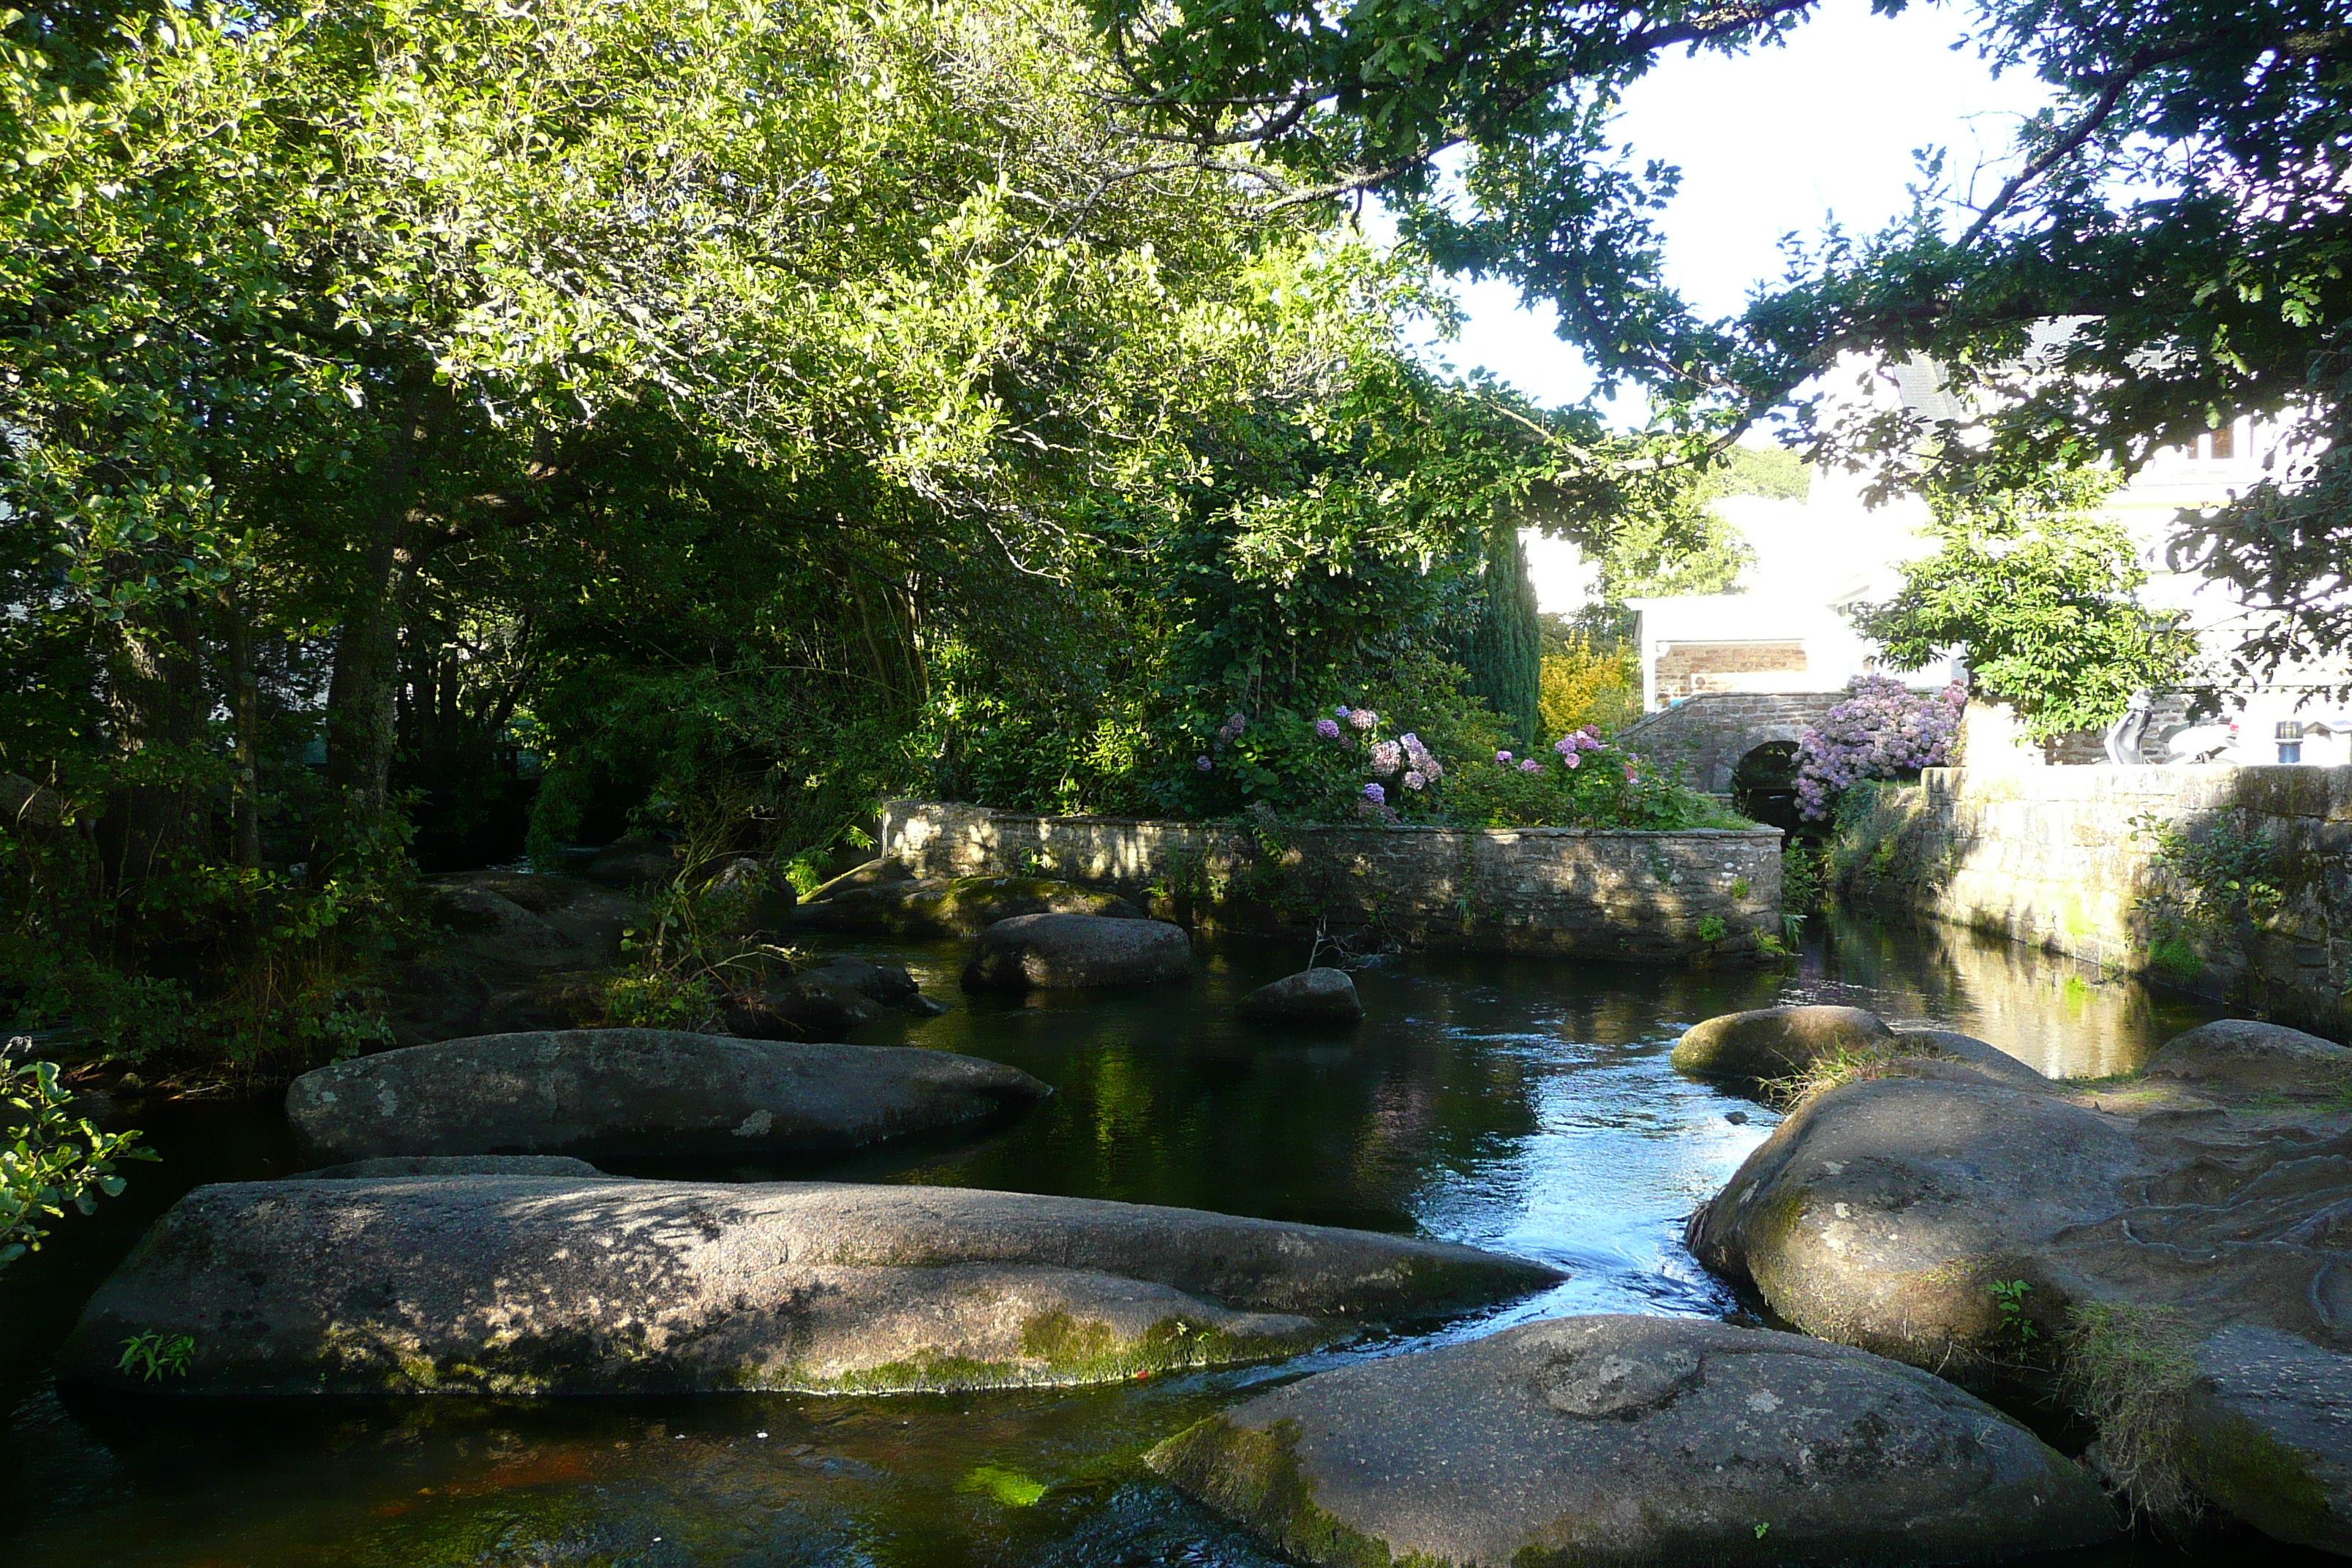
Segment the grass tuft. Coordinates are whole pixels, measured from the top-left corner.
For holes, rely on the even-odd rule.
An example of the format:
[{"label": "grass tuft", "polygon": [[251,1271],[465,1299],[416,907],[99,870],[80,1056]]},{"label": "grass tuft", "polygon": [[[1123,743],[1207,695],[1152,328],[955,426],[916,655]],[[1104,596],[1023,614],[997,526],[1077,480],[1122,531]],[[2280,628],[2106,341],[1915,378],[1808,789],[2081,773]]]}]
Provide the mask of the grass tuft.
[{"label": "grass tuft", "polygon": [[2189,1393],[2195,1380],[2194,1349],[2199,1336],[2184,1317],[2166,1309],[2112,1303],[2087,1303],[2073,1310],[2062,1346],[2062,1380],[2068,1396],[2098,1427],[2107,1476],[2137,1513],[2185,1522],[2201,1511],[2203,1499],[2184,1464],[2188,1450],[2186,1423]]}]

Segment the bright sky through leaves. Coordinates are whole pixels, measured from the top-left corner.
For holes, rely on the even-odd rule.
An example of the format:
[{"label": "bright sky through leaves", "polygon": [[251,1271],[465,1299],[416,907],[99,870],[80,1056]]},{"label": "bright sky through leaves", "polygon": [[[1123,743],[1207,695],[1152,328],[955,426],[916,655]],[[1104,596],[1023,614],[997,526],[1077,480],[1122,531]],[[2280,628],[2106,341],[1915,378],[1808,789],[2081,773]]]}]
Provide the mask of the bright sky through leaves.
[{"label": "bright sky through leaves", "polygon": [[[1971,49],[1950,50],[1964,20],[1956,9],[1918,7],[1894,18],[1871,16],[1866,0],[1833,0],[1783,48],[1748,57],[1670,58],[1629,93],[1621,132],[1644,156],[1681,166],[1683,188],[1664,216],[1670,279],[1705,313],[1726,316],[1741,310],[1752,287],[1780,272],[1779,238],[1792,230],[1811,237],[1832,217],[1853,231],[1873,230],[1903,210],[1917,174],[1913,151],[1930,144],[1948,148],[1947,177],[1965,192],[1969,173],[2003,156],[2020,119],[2047,100],[2042,84],[2018,72],[1995,79]],[[1464,371],[1482,366],[1548,404],[1573,402],[1591,385],[1576,352],[1553,335],[1553,309],[1522,310],[1510,284],[1490,280],[1463,289],[1469,318],[1460,340],[1434,353]],[[1999,182],[1979,178],[1980,195]]]}]

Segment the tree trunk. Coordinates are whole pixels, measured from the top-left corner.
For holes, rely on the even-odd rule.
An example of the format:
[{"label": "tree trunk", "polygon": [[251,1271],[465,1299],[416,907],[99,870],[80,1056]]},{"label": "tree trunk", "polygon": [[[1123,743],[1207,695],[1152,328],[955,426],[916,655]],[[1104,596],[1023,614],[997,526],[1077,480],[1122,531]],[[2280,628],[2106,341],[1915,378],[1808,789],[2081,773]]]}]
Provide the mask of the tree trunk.
[{"label": "tree trunk", "polygon": [[391,829],[390,772],[397,734],[397,699],[401,672],[399,636],[409,582],[415,572],[418,480],[436,409],[429,371],[417,371],[405,378],[399,414],[373,476],[373,518],[338,636],[330,684],[327,716],[327,778],[332,805],[320,850],[320,868],[371,859],[385,847]]},{"label": "tree trunk", "polygon": [[242,597],[233,588],[223,595],[221,612],[222,639],[226,664],[226,679],[232,727],[232,859],[236,866],[249,869],[260,866],[257,763],[259,746],[260,710],[257,679],[251,663],[250,640]]},{"label": "tree trunk", "polygon": [[206,828],[194,786],[187,775],[202,727],[204,688],[200,644],[194,610],[184,605],[163,607],[156,625],[122,621],[109,673],[108,697],[118,753],[127,761],[139,758],[138,781],[116,787],[98,831],[110,881],[119,890],[143,881],[183,848],[201,847]]}]

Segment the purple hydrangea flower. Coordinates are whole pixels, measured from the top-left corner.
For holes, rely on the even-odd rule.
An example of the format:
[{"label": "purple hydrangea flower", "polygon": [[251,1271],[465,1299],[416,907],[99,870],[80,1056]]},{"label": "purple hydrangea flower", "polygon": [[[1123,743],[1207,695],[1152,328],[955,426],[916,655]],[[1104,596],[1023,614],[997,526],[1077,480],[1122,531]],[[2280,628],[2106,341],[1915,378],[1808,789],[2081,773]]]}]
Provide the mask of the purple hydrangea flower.
[{"label": "purple hydrangea flower", "polygon": [[1212,770],[1214,765],[1210,756],[1205,754],[1196,756],[1195,766],[1198,771],[1206,772]]},{"label": "purple hydrangea flower", "polygon": [[1495,760],[1497,764],[1507,765],[1513,762],[1513,753],[1507,750],[1498,750],[1495,754]]},{"label": "purple hydrangea flower", "polygon": [[1580,765],[1580,756],[1573,748],[1567,750],[1561,757],[1565,766],[1572,770]]},{"label": "purple hydrangea flower", "polygon": [[1372,768],[1377,772],[1384,774],[1395,773],[1403,763],[1402,746],[1393,742],[1378,742],[1373,744],[1370,754]]},{"label": "purple hydrangea flower", "polygon": [[1339,737],[1340,731],[1338,722],[1328,717],[1317,720],[1314,729],[1318,736],[1325,740],[1334,740]]},{"label": "purple hydrangea flower", "polygon": [[1245,731],[1247,721],[1245,716],[1238,711],[1230,715],[1224,725],[1236,737]]},{"label": "purple hydrangea flower", "polygon": [[1408,731],[1398,737],[1399,743],[1409,751],[1417,751],[1424,749],[1416,732]]},{"label": "purple hydrangea flower", "polygon": [[1347,714],[1348,721],[1355,728],[1360,731],[1368,731],[1374,727],[1378,721],[1378,714],[1372,710],[1365,709],[1356,709]]},{"label": "purple hydrangea flower", "polygon": [[1363,787],[1361,792],[1364,799],[1375,805],[1384,805],[1386,797],[1384,789],[1379,783],[1368,783]]},{"label": "purple hydrangea flower", "polygon": [[1527,759],[1518,764],[1520,771],[1527,773],[1539,773],[1542,770],[1542,765],[1534,759]]},{"label": "purple hydrangea flower", "polygon": [[1564,736],[1554,743],[1553,750],[1564,757],[1571,756],[1580,749],[1577,743],[1577,735],[1572,734]]},{"label": "purple hydrangea flower", "polygon": [[1423,789],[1427,782],[1422,773],[1416,771],[1407,771],[1403,776],[1402,783],[1406,788],[1417,791]]},{"label": "purple hydrangea flower", "polygon": [[1349,720],[1351,716],[1351,710],[1347,705],[1339,705],[1334,709],[1334,716],[1338,719],[1342,721]]}]

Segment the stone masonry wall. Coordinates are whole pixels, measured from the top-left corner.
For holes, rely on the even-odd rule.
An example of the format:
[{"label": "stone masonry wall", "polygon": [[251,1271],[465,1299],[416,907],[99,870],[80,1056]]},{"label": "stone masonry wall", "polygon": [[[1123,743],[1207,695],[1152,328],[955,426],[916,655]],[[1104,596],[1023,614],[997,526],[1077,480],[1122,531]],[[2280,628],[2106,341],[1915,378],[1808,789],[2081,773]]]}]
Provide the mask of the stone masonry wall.
[{"label": "stone masonry wall", "polygon": [[1732,771],[1750,750],[1773,742],[1796,742],[1807,728],[1817,725],[1846,694],[1841,691],[1815,693],[1705,693],[1640,719],[1613,737],[1614,744],[1664,764],[1681,764],[1686,780],[1695,789],[1719,794],[1731,790]]},{"label": "stone masonry wall", "polygon": [[[1881,790],[1877,810],[1851,817],[1838,853],[1852,883],[1874,883],[1935,916],[2242,1005],[2341,1038],[2352,1037],[2352,767],[2105,766],[1928,769],[1918,785]],[[2180,921],[2186,879],[2164,860],[2143,824],[2173,824],[2192,842],[2207,840],[2220,826],[2266,837],[2269,847],[2257,879],[2281,890],[2284,901],[2259,920]]]},{"label": "stone masonry wall", "polygon": [[1759,683],[1743,681],[1744,677],[1801,673],[1809,667],[1802,642],[1676,643],[1664,645],[1656,661],[1656,685],[1661,696],[1687,697],[1700,693],[1739,691]]},{"label": "stone masonry wall", "polygon": [[921,876],[1037,874],[1148,897],[1154,910],[1223,929],[1314,929],[1321,920],[1335,932],[1368,931],[1419,947],[1649,961],[1754,963],[1780,937],[1780,834],[1773,829],[1643,832],[1549,828],[1468,830],[1414,826],[1298,827],[1257,831],[1233,824],[1044,816],[938,802],[892,802],[884,808],[881,854]]}]

